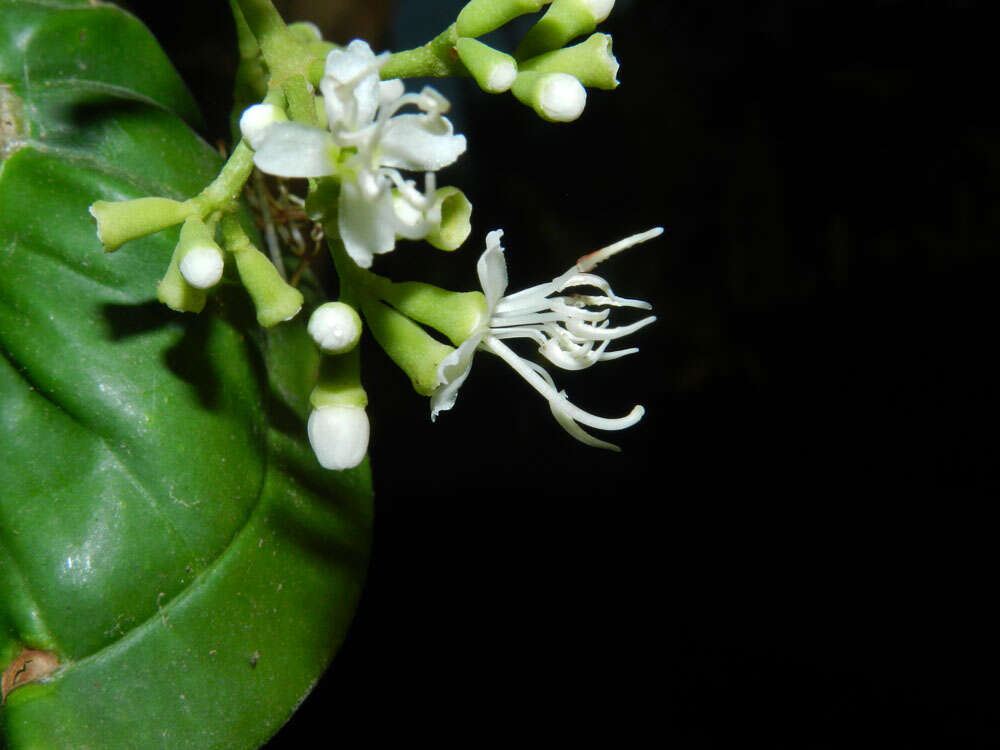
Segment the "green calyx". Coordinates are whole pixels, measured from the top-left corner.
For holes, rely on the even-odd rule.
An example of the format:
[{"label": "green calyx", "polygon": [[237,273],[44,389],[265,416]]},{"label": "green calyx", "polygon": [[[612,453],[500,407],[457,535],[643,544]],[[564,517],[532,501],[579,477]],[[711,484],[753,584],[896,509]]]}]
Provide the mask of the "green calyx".
[{"label": "green calyx", "polygon": [[125,201],[98,201],[91,205],[89,211],[96,220],[98,237],[107,252],[111,252],[128,242],[168,228],[183,221],[195,212],[190,204],[160,197],[148,197]]},{"label": "green calyx", "polygon": [[583,85],[590,88],[613,89],[619,85],[617,78],[619,64],[612,52],[612,39],[609,34],[595,33],[582,43],[542,54],[522,62],[520,66],[522,70],[538,72],[558,72],[572,75]]},{"label": "green calyx", "polygon": [[435,200],[430,213],[440,218],[425,238],[427,242],[439,250],[452,251],[461,246],[471,233],[471,222],[472,204],[460,189],[450,186],[437,189],[435,196]]},{"label": "green calyx", "polygon": [[407,374],[415,391],[424,396],[430,396],[438,385],[438,365],[455,349],[437,341],[412,320],[386,304],[366,295],[362,303],[362,309],[366,321],[375,339],[396,365]]},{"label": "green calyx", "polygon": [[303,295],[283,279],[271,261],[255,247],[235,216],[227,215],[221,221],[224,248],[233,254],[241,281],[254,303],[258,324],[268,328],[294,317],[303,305]]},{"label": "green calyx", "polygon": [[377,288],[381,298],[407,317],[437,330],[458,346],[483,324],[488,314],[486,300],[481,292],[454,292],[421,282],[406,282],[394,283],[386,281]]},{"label": "green calyx", "polygon": [[310,395],[310,403],[313,408],[319,408],[327,406],[353,406],[363,408],[368,405],[368,398],[360,379],[360,350],[356,348],[345,354],[325,356],[321,360],[317,382]]}]

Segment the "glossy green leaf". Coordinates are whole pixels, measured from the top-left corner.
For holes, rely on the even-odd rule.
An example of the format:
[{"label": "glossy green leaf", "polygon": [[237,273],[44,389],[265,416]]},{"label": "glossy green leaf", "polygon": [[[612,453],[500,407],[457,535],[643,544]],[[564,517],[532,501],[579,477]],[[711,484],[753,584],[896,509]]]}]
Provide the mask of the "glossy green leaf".
[{"label": "glossy green leaf", "polygon": [[305,441],[304,416],[318,358],[299,320],[261,334],[246,294],[235,282],[224,282],[202,315],[176,314],[155,301],[155,284],[166,268],[178,232],[172,229],[104,254],[87,208],[94,201],[161,195],[181,199],[196,193],[215,175],[220,159],[190,128],[199,121],[193,101],[153,38],[137,20],[113,7],[80,2],[0,0],[0,518],[0,672],[23,647],[55,652],[63,666],[47,680],[14,689],[0,710],[0,735],[10,748],[252,747],[260,744],[285,721],[324,669],[349,625],[366,568],[371,526],[371,484],[367,463],[349,473],[322,471]]}]

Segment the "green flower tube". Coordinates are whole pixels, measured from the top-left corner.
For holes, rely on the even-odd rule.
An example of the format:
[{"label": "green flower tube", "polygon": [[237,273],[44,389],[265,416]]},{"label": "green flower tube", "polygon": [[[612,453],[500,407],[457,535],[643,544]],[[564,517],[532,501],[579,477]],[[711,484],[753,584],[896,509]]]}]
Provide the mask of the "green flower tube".
[{"label": "green flower tube", "polygon": [[549,0],[471,0],[460,12],[456,21],[456,30],[459,37],[478,37],[496,29],[517,17],[540,10]]},{"label": "green flower tube", "polygon": [[529,59],[545,52],[563,47],[566,43],[579,36],[592,33],[598,24],[607,18],[614,4],[614,0],[554,0],[547,12],[528,32],[517,47],[514,56],[519,60]]},{"label": "green flower tube", "polygon": [[233,215],[228,215],[222,219],[222,231],[224,247],[234,256],[241,281],[254,303],[258,323],[264,327],[270,327],[294,317],[303,306],[303,295],[282,278],[272,262],[256,248]]},{"label": "green flower tube", "polygon": [[619,64],[612,52],[612,36],[596,32],[582,43],[543,54],[522,62],[520,68],[524,70],[539,72],[560,72],[572,75],[585,87],[605,89],[615,89],[619,84],[617,77]]},{"label": "green flower tube", "polygon": [[196,212],[189,204],[160,197],[146,197],[127,201],[97,201],[89,207],[90,214],[96,219],[98,237],[107,252],[115,251],[122,245],[132,240],[160,231],[183,221]]},{"label": "green flower tube", "polygon": [[460,58],[482,90],[488,93],[501,93],[508,90],[516,78],[518,70],[517,64],[513,57],[471,38],[459,38],[456,44],[456,49]]}]

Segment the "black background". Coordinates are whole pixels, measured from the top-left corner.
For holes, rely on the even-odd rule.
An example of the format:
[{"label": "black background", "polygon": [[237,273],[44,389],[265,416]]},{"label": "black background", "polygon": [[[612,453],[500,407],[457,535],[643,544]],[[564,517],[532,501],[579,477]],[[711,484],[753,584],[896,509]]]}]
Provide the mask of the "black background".
[{"label": "black background", "polygon": [[[995,371],[986,366],[995,344],[1000,136],[997,129],[995,29],[989,2],[746,2],[620,0],[606,25],[622,67],[617,92],[592,92],[584,117],[570,125],[545,124],[510,97],[487,97],[467,81],[442,83],[471,149],[442,179],[463,189],[475,204],[472,238],[452,257],[413,242],[378,260],[379,272],[469,290],[485,232],[503,227],[513,290],[556,276],[581,254],[649,226],[664,225],[666,235],[601,267],[619,294],[652,301],[660,321],[635,337],[642,354],[581,373],[553,373],[575,402],[613,417],[642,402],[648,413],[641,425],[611,437],[625,449],[617,456],[575,444],[552,420],[543,401],[501,362],[481,353],[454,409],[430,424],[425,402],[374,346],[366,355],[376,489],[376,540],[369,582],[354,626],[332,669],[270,748],[388,736],[479,746],[496,737],[520,743],[593,741],[617,746],[734,747],[754,741],[770,747],[1000,747],[998,667]],[[152,28],[205,108],[210,139],[224,136],[235,53],[224,2],[131,3]],[[357,15],[323,32],[338,42],[366,32],[376,49],[418,45],[453,19],[462,1],[362,3]],[[318,3],[314,13],[285,2],[290,18],[317,17],[338,4]]]}]

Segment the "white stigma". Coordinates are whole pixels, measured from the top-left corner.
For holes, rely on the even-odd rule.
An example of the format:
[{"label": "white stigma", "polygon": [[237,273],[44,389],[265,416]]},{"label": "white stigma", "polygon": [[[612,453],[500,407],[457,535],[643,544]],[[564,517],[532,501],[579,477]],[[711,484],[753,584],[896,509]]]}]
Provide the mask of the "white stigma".
[{"label": "white stigma", "polygon": [[610,14],[614,5],[614,0],[583,0],[583,3],[594,18],[595,23],[603,22]]},{"label": "white stigma", "polygon": [[207,289],[218,283],[222,275],[224,264],[222,253],[213,245],[204,244],[193,247],[186,252],[179,265],[180,271],[186,282],[197,289]]},{"label": "white stigma", "polygon": [[333,405],[321,407],[311,412],[307,425],[307,431],[310,443],[321,466],[330,470],[341,470],[353,468],[360,464],[366,454],[370,435],[370,423],[364,408],[359,406]]},{"label": "white stigma", "polygon": [[354,348],[361,336],[361,321],[353,307],[341,302],[328,302],[316,309],[310,318],[307,331],[322,351],[331,354],[344,353]]},{"label": "white stigma", "polygon": [[567,122],[577,119],[582,113],[586,104],[586,91],[577,79],[571,75],[563,73],[553,73],[546,76],[541,85],[538,97],[539,105],[547,118],[559,122]]},{"label": "white stigma", "polygon": [[256,104],[244,110],[239,123],[242,136],[255,151],[262,144],[265,131],[274,123],[287,121],[287,117],[282,109],[272,104]]},{"label": "white stigma", "polygon": [[516,66],[512,63],[505,61],[494,66],[487,77],[486,84],[486,89],[491,93],[501,93],[509,90],[517,77],[518,71]]}]

